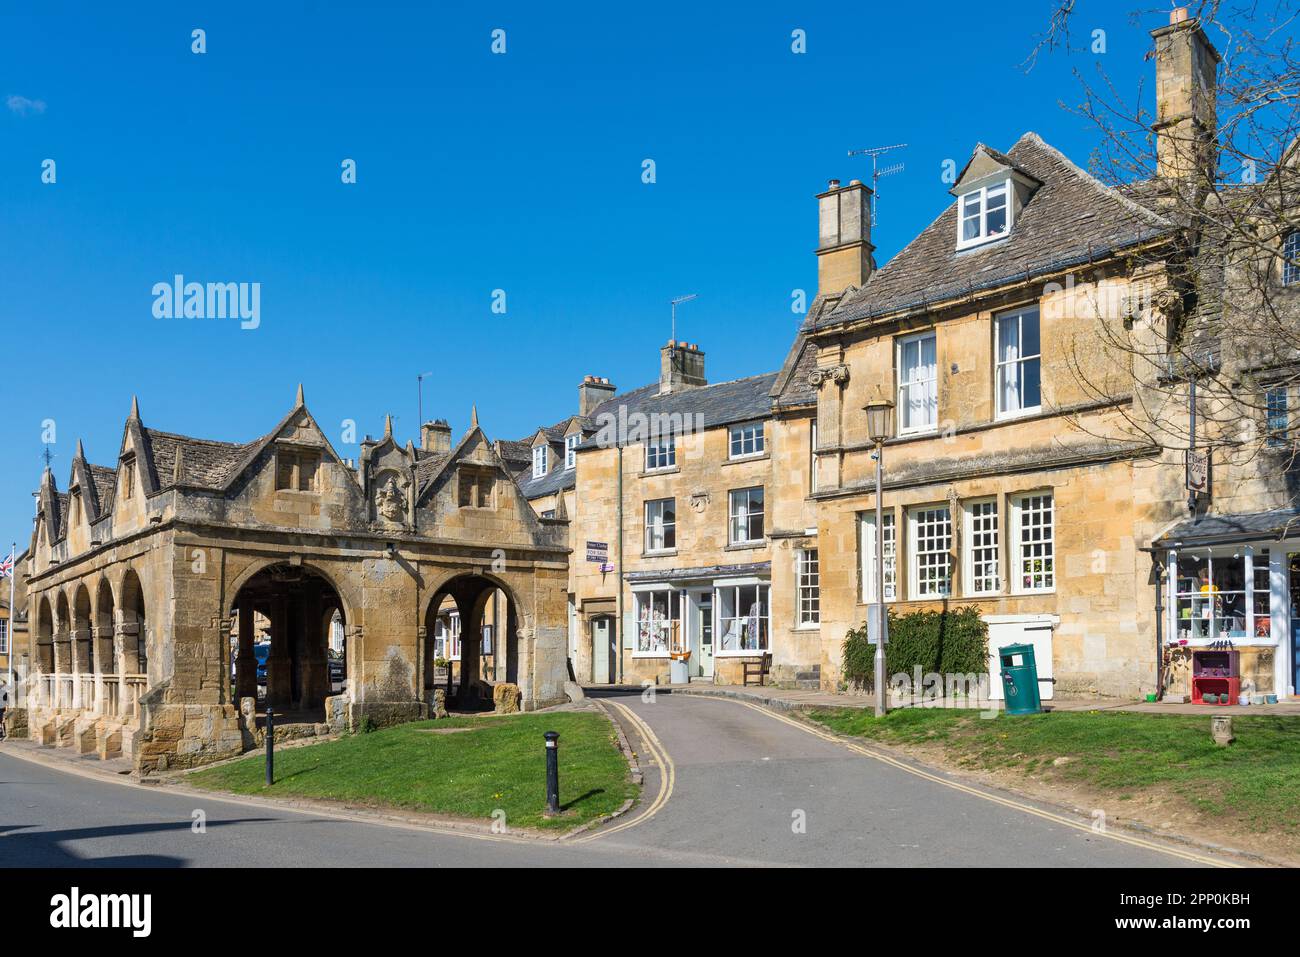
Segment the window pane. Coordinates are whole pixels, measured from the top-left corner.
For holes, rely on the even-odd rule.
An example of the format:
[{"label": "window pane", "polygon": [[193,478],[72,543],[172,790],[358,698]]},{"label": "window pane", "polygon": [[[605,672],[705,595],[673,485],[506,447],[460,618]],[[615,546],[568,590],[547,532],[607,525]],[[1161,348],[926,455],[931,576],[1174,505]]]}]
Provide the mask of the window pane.
[{"label": "window pane", "polygon": [[1039,355],[1041,351],[1039,331],[1039,311],[1035,308],[1022,314],[1020,325],[1022,344],[1022,355],[1027,357]]}]

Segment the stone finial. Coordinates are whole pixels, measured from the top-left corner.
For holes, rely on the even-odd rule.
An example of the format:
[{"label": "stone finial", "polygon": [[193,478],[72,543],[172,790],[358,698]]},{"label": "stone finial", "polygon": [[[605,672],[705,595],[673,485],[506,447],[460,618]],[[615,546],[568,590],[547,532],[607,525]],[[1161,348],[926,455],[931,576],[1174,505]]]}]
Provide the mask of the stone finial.
[{"label": "stone finial", "polygon": [[305,406],[305,400],[303,384],[300,382],[297,387],[296,400],[296,406],[294,407],[300,408]]},{"label": "stone finial", "polygon": [[392,414],[386,414],[385,419],[385,423],[384,438],[391,438],[393,433]]},{"label": "stone finial", "polygon": [[471,429],[476,428],[479,426],[476,404],[472,404],[470,425]]},{"label": "stone finial", "polygon": [[140,420],[140,415],[138,401],[137,397],[133,394],[132,401],[131,410],[129,418],[131,419]]},{"label": "stone finial", "polygon": [[182,483],[184,475],[184,446],[178,446],[176,452],[173,471],[173,484],[178,485]]},{"label": "stone finial", "polygon": [[85,457],[84,449],[82,439],[78,437],[74,459],[84,459]]}]

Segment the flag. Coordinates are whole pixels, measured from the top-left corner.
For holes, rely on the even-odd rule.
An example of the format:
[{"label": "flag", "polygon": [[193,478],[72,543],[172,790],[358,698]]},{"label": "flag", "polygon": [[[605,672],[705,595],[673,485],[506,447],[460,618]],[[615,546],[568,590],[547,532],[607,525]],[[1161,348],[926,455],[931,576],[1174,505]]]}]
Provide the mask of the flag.
[{"label": "flag", "polygon": [[0,580],[12,574],[15,562],[15,555],[12,551],[10,556],[0,560]]}]

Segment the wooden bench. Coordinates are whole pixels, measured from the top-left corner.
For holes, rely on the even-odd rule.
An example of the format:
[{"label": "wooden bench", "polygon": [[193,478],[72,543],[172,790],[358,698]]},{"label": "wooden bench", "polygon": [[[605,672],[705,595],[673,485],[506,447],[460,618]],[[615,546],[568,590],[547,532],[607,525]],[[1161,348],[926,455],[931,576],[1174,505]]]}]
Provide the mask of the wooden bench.
[{"label": "wooden bench", "polygon": [[766,653],[756,658],[743,660],[743,686],[749,686],[751,677],[756,677],[758,686],[764,686],[766,677],[770,672],[772,657],[770,653]]}]

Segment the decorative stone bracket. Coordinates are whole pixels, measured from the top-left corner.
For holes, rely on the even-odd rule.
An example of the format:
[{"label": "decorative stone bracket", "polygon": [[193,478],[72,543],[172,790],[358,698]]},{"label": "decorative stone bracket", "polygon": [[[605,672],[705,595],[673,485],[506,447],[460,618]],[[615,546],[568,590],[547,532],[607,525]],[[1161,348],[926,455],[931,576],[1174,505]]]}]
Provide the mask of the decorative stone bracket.
[{"label": "decorative stone bracket", "polygon": [[826,382],[831,382],[842,387],[846,385],[849,380],[849,369],[846,363],[834,366],[816,369],[809,374],[809,384],[818,389]]}]

